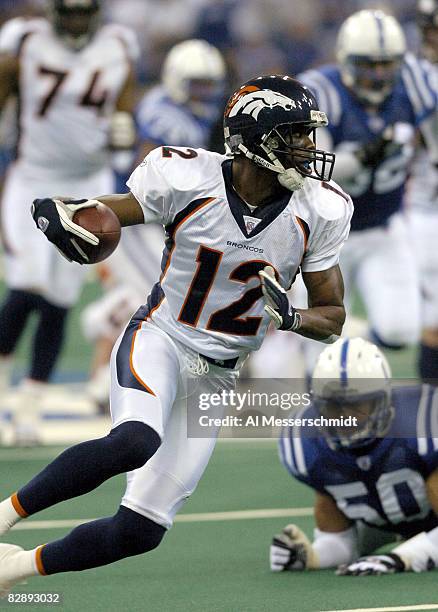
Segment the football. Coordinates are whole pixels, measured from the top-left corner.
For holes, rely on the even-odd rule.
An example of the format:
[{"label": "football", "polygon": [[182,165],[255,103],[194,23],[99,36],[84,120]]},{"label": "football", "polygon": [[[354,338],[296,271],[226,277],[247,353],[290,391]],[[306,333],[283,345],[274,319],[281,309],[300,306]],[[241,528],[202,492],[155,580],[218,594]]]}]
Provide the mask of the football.
[{"label": "football", "polygon": [[101,262],[114,252],[119,242],[121,234],[121,226],[118,217],[110,208],[100,202],[98,205],[94,207],[81,209],[74,214],[73,218],[73,222],[92,233],[99,238],[99,243],[96,247],[76,237],[76,239],[79,245],[89,257],[89,264]]}]

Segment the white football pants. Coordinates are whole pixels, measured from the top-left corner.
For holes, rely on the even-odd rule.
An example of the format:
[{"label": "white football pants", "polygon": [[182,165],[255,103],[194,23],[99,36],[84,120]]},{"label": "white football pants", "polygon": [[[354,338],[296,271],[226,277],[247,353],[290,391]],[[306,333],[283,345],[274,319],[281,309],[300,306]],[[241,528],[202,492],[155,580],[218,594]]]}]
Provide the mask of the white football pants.
[{"label": "white football pants", "polygon": [[207,373],[194,377],[190,375],[190,365],[196,362],[198,355],[180,343],[173,340],[154,323],[145,321],[138,324],[130,323],[115,345],[111,359],[111,393],[110,402],[113,427],[132,420],[142,422],[153,428],[162,437],[162,443],[156,454],[142,467],[127,474],[127,488],[122,500],[122,505],[170,529],[175,515],[195,489],[207,465],[215,445],[219,428],[206,438],[192,438],[187,436],[187,394],[192,392],[195,384],[197,393],[220,393],[221,389],[233,389],[238,372],[210,365]]}]

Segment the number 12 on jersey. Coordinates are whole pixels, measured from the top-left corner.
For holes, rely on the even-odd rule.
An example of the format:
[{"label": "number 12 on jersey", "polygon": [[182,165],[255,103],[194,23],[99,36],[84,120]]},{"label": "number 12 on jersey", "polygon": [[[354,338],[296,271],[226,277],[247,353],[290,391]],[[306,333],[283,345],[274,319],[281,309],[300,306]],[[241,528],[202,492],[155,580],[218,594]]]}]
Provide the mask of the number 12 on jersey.
[{"label": "number 12 on jersey", "polygon": [[[198,250],[196,258],[197,268],[177,320],[192,327],[196,327],[219,269],[223,255],[223,252],[201,245]],[[238,300],[225,307],[214,312],[209,318],[206,329],[233,335],[251,336],[256,335],[263,318],[258,316],[242,316],[255,304],[257,300],[263,297],[261,286],[246,290]],[[258,278],[258,274],[264,267],[272,264],[262,260],[254,260],[241,263],[229,274],[229,280],[245,284],[252,278]]]}]

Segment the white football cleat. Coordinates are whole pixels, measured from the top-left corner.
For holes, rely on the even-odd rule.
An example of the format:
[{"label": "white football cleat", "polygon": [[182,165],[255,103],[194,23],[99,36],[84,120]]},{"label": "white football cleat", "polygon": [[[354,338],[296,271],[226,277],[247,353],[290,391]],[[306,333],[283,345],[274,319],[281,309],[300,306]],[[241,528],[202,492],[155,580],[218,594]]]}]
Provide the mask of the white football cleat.
[{"label": "white football cleat", "polygon": [[0,546],[0,598],[5,598],[12,588],[16,585],[25,583],[28,577],[39,574],[36,569],[34,560],[35,556],[35,551],[26,551],[16,545],[2,543]]}]

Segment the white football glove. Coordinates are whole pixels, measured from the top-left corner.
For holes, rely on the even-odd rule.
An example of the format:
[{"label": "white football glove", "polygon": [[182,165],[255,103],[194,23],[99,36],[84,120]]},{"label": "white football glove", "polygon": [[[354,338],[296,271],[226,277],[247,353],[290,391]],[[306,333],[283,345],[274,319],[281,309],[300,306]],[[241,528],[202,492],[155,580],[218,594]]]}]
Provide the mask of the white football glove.
[{"label": "white football glove", "polygon": [[75,238],[77,237],[94,246],[99,245],[99,238],[79,225],[73,222],[73,216],[78,210],[95,207],[100,203],[96,200],[65,200],[45,198],[34,200],[31,210],[32,215],[38,228],[44,233],[49,241],[53,243],[60,253],[69,261],[75,261],[81,264],[89,262],[88,256],[80,246]]},{"label": "white football glove", "polygon": [[278,282],[275,277],[274,269],[270,266],[266,266],[263,270],[259,272],[263,294],[265,302],[264,310],[269,316],[277,329],[291,331],[296,331],[301,325],[301,316],[289,302],[286,291]]},{"label": "white football glove", "polygon": [[310,541],[301,529],[294,524],[290,524],[283,528],[282,532],[273,538],[270,548],[270,569],[275,572],[286,571],[300,571],[317,568],[319,564],[317,556],[313,549]]},{"label": "white football glove", "polygon": [[406,571],[406,566],[400,556],[394,553],[389,553],[387,554],[364,556],[349,564],[342,565],[337,569],[336,574],[340,576],[364,576],[390,574],[402,572]]}]

